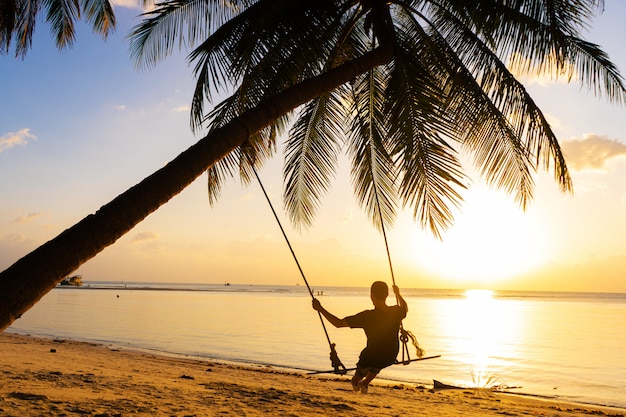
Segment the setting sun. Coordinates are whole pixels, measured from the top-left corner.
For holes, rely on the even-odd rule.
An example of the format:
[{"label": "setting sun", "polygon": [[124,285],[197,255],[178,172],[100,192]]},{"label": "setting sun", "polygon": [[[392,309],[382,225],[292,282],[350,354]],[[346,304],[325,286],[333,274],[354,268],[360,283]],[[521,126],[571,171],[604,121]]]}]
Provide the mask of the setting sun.
[{"label": "setting sun", "polygon": [[529,270],[539,265],[549,257],[549,244],[547,234],[530,211],[525,212],[515,205],[512,197],[490,190],[484,186],[475,186],[467,195],[460,214],[455,217],[455,225],[447,232],[443,234],[441,242],[434,239],[426,247],[427,256],[421,257],[421,262],[425,262],[430,271],[440,276],[464,282],[470,281],[493,282],[511,277]]}]

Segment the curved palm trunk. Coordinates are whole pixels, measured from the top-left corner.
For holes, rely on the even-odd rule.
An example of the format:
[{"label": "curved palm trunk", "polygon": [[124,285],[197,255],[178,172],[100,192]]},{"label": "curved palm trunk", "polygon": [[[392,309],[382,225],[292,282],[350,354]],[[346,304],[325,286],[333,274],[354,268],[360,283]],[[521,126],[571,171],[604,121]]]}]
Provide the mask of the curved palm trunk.
[{"label": "curved palm trunk", "polygon": [[129,231],[151,213],[179,193],[212,165],[240,145],[252,134],[266,126],[272,121],[312,99],[334,89],[376,66],[389,62],[392,57],[392,50],[379,48],[359,58],[337,67],[319,76],[302,82],[278,94],[255,108],[250,110],[223,127],[212,132],[178,156],[168,164],[79,222],[19,260],[0,274],[0,332],[5,329],[54,287],[67,275]]}]

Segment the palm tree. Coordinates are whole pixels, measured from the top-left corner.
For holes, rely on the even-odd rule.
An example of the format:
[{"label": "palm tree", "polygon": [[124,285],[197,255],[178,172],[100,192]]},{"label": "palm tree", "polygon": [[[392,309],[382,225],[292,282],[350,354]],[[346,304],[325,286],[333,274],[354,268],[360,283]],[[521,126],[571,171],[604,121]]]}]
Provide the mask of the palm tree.
[{"label": "palm tree", "polygon": [[[306,226],[313,220],[320,198],[330,183],[337,155],[343,145],[352,157],[356,195],[378,228],[392,223],[398,201],[413,208],[416,218],[436,234],[451,223],[451,205],[459,204],[465,179],[457,152],[469,152],[480,171],[491,184],[511,192],[523,207],[532,197],[534,170],[552,170],[562,190],[571,191],[571,181],[557,139],[537,106],[508,68],[527,66],[541,70],[574,68],[567,75],[588,85],[618,104],[624,103],[626,92],[619,72],[600,48],[579,38],[580,29],[602,5],[602,1],[551,0],[473,1],[294,0],[222,1],[173,0],[156,6],[130,36],[133,57],[139,65],[153,65],[168,55],[177,43],[197,45],[189,57],[195,64],[198,80],[192,104],[192,128],[197,129],[207,122],[210,133],[163,168],[0,273],[0,328],[5,328],[72,271],[112,243],[206,171],[211,200],[215,202],[225,178],[238,172],[247,180],[252,169],[273,155],[276,138],[286,130],[292,115],[299,109],[286,144],[285,205],[295,223]],[[222,87],[232,94],[206,114],[204,107]]]},{"label": "palm tree", "polygon": [[42,9],[46,10],[46,21],[49,23],[58,48],[63,49],[72,45],[75,38],[75,21],[83,17],[92,24],[93,31],[106,39],[107,35],[115,29],[115,18],[112,5],[108,0],[72,0],[68,1],[54,0],[47,1],[35,0],[0,0],[0,54],[4,54],[9,52],[13,38],[15,36],[15,57],[24,57],[32,45],[32,38],[37,20],[37,16]]}]

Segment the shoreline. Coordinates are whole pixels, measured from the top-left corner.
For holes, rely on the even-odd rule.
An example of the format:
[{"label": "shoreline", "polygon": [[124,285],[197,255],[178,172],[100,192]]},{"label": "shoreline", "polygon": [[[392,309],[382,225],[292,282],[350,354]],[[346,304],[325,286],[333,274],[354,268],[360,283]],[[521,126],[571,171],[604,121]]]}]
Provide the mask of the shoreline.
[{"label": "shoreline", "polygon": [[[109,341],[97,341],[86,339],[79,339],[40,334],[34,335],[29,333],[13,332],[8,330],[4,334],[59,343],[67,342],[101,347],[110,351],[116,352],[120,351],[143,355],[185,360],[200,361],[226,366],[238,367],[251,370],[269,369],[299,376],[344,379],[348,382],[352,374],[344,375],[336,374],[332,372],[321,372],[315,369],[293,367],[277,364],[256,362],[251,360],[236,360],[174,352],[152,348],[133,346],[132,347]],[[442,388],[438,390],[465,390],[479,392],[487,392],[531,398],[551,402],[609,409],[618,411],[616,415],[626,417],[626,407],[598,403],[572,400],[544,394],[514,391],[523,387],[512,387],[499,389],[495,388],[481,388],[449,385],[448,388]],[[405,386],[420,389],[435,390],[435,380],[431,383],[418,383],[405,380],[381,377],[377,377],[374,382],[375,385],[390,386]],[[0,333],[1,338],[4,333]],[[433,358],[441,356],[437,355]]]},{"label": "shoreline", "polygon": [[467,416],[537,415],[567,417],[597,415],[625,417],[626,409],[566,402],[525,394],[466,388],[440,390],[404,383],[375,380],[368,395],[352,392],[348,377],[333,374],[307,375],[302,372],[265,365],[235,363],[160,352],[156,353],[110,346],[98,343],[38,337],[5,332],[0,335],[0,415],[66,415],[76,413],[101,417],[132,415],[146,416],[281,415],[307,416],[328,414],[351,416],[363,415],[392,416],[402,415],[450,417],[462,415]]}]

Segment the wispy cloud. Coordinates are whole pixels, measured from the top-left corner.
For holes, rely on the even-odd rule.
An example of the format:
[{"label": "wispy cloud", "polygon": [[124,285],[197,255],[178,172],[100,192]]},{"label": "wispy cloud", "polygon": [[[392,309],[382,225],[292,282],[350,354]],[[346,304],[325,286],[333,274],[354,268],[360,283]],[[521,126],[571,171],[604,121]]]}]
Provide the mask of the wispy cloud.
[{"label": "wispy cloud", "polygon": [[131,242],[141,242],[150,241],[158,239],[158,234],[148,231],[146,232],[141,232],[135,235],[131,240]]},{"label": "wispy cloud", "polygon": [[0,237],[0,243],[7,243],[11,245],[20,244],[25,242],[28,240],[22,234],[16,233],[13,233]]},{"label": "wispy cloud", "polygon": [[626,144],[619,141],[610,139],[606,136],[592,135],[586,135],[581,139],[576,139],[569,141],[563,141],[562,146],[568,164],[572,169],[580,171],[587,169],[600,169],[604,168],[607,161],[614,158],[622,156],[626,156]]},{"label": "wispy cloud", "polygon": [[23,146],[27,144],[30,139],[36,139],[36,136],[30,133],[30,129],[26,128],[20,130],[16,132],[10,132],[0,137],[0,154],[4,151],[12,148],[16,146]]},{"label": "wispy cloud", "polygon": [[248,192],[240,197],[240,201],[250,201],[255,199],[255,197],[254,193],[250,192]]},{"label": "wispy cloud", "polygon": [[136,0],[113,0],[110,2],[114,5],[113,6],[130,8],[133,9],[143,9],[143,2]]},{"label": "wispy cloud", "polygon": [[181,105],[171,109],[172,111],[177,113],[184,112],[189,112],[190,110],[190,106],[188,105]]},{"label": "wispy cloud", "polygon": [[25,215],[20,216],[15,219],[14,218],[14,223],[22,224],[26,224],[30,223],[36,219],[43,216],[46,213],[40,212],[36,212],[32,213],[29,213]]}]

